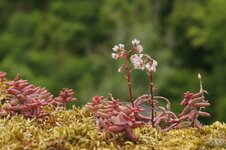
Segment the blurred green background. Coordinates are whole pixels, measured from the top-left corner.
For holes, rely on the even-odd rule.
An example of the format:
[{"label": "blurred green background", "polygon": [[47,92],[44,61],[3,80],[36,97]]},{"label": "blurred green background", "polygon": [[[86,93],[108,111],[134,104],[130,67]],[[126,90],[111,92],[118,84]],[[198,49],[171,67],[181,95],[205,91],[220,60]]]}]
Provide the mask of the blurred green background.
[{"label": "blurred green background", "polygon": [[[197,73],[201,73],[203,78],[204,88],[210,93],[207,97],[210,101],[212,106],[206,110],[211,113],[212,117],[202,121],[209,123],[216,121],[226,121],[226,116],[224,111],[226,107],[226,83],[225,79],[226,75],[226,0],[126,0],[31,0],[27,1],[23,0],[0,0],[0,69],[8,73],[8,78],[13,78],[18,72],[23,79],[29,79],[31,83],[41,86],[45,86],[56,95],[64,87],[69,87],[75,89],[78,100],[76,104],[81,106],[92,99],[90,98],[96,94],[103,95],[107,95],[109,91],[115,97],[125,101],[129,100],[128,87],[123,74],[117,72],[117,67],[121,64],[111,58],[112,48],[115,44],[124,43],[128,48],[132,39],[136,38],[140,40],[144,48],[144,52],[149,54],[158,61],[158,66],[157,71],[154,75],[155,85],[156,89],[154,94],[168,97],[171,101],[172,105],[172,109],[178,113],[181,109],[179,103],[183,97],[183,93],[187,91],[196,92],[199,90],[199,82],[197,78]],[[148,77],[145,73],[137,71],[132,75],[134,95],[137,96],[148,93]]]}]

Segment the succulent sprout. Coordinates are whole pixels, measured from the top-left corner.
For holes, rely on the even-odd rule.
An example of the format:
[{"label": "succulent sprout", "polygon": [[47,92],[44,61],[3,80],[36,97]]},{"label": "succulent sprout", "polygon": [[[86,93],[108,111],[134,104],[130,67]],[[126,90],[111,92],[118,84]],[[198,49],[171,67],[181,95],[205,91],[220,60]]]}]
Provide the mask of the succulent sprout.
[{"label": "succulent sprout", "polygon": [[66,104],[69,102],[75,102],[76,100],[77,99],[72,97],[74,94],[73,90],[68,88],[64,88],[62,92],[61,90],[59,96],[54,99],[56,102],[61,103],[64,108],[66,108]]}]

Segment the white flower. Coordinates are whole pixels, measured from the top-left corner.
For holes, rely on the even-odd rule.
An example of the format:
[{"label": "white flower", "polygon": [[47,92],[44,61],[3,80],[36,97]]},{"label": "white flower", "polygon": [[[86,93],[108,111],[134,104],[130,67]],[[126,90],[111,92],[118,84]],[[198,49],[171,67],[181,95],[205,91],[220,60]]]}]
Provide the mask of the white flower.
[{"label": "white flower", "polygon": [[112,55],[112,58],[117,60],[119,56],[117,55],[119,54],[114,53],[110,54]]},{"label": "white flower", "polygon": [[152,64],[151,68],[150,69],[155,72],[156,72],[156,66]]},{"label": "white flower", "polygon": [[135,49],[136,49],[138,53],[142,53],[143,52],[143,48],[140,44],[140,41],[136,39],[134,39],[133,41],[132,39],[132,44],[134,48]]},{"label": "white flower", "polygon": [[145,67],[148,71],[152,71],[156,72],[157,61],[156,60],[152,60],[152,63],[150,62],[145,65]]},{"label": "white flower", "polygon": [[153,65],[156,66],[158,65],[158,62],[157,61],[153,59]]},{"label": "white flower", "polygon": [[116,45],[112,48],[114,52],[115,51],[116,52],[120,50],[124,50],[125,47],[124,44],[118,44],[120,45]]},{"label": "white flower", "polygon": [[140,44],[140,41],[136,39],[135,39],[133,40],[132,41],[132,45],[135,47]]},{"label": "white flower", "polygon": [[138,53],[142,53],[143,51],[143,47],[140,45],[139,44],[136,48],[138,52]]},{"label": "white flower", "polygon": [[120,50],[124,50],[124,46],[125,48],[124,44],[119,44],[119,48]]},{"label": "white flower", "polygon": [[136,55],[131,56],[131,61],[133,64],[135,69],[139,69],[144,70],[145,68],[144,64],[142,59],[143,55],[139,55],[139,56],[135,54]]},{"label": "white flower", "polygon": [[112,48],[113,50],[113,51],[117,52],[119,50],[119,46],[117,45],[116,45]]}]

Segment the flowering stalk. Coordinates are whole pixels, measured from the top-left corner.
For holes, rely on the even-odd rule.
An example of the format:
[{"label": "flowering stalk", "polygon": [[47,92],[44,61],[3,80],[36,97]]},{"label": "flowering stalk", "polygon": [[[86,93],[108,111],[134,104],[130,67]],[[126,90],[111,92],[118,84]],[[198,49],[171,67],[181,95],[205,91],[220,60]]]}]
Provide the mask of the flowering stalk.
[{"label": "flowering stalk", "polygon": [[130,74],[131,73],[129,65],[129,61],[128,54],[126,54],[126,63],[127,77],[129,91],[130,97],[131,102],[133,107],[134,107],[134,101],[132,91],[131,79]]},{"label": "flowering stalk", "polygon": [[153,72],[155,72],[156,71],[157,61],[156,61],[149,56],[150,55],[144,54],[135,54],[131,56],[131,62],[133,63],[134,67],[134,69],[144,70],[147,69],[149,73],[150,87],[150,92],[149,103],[151,106],[151,121],[153,127],[154,125],[154,120],[155,116],[154,112],[155,108],[154,103],[153,86]]},{"label": "flowering stalk", "polygon": [[[133,40],[132,41],[132,47],[129,51],[125,50],[125,48],[123,44],[120,44],[113,47],[113,51],[116,53],[112,53],[112,58],[117,60],[120,58],[124,58],[125,60],[125,64],[121,65],[118,70],[118,72],[121,72],[123,67],[126,69],[127,75],[126,73],[126,78],[128,82],[128,85],[131,103],[132,103],[132,107],[135,107],[133,95],[132,91],[131,78],[131,70],[129,64],[129,60],[130,58],[132,65],[133,63],[133,69],[143,70],[147,69],[150,75],[150,95],[149,102],[151,105],[151,121],[153,126],[154,124],[154,106],[153,87],[153,80],[152,82],[153,71],[155,72],[156,70],[157,62],[148,55],[147,54],[143,54],[143,48],[140,44],[140,41],[136,39],[135,39]],[[132,54],[132,52],[135,52],[135,54]]]},{"label": "flowering stalk", "polygon": [[152,70],[150,70],[150,93],[151,99],[150,97],[151,111],[151,121],[153,128],[154,126],[154,104],[153,99],[154,101],[153,90],[153,81]]},{"label": "flowering stalk", "polygon": [[118,72],[121,72],[123,67],[125,68],[127,73],[126,72],[126,77],[128,84],[130,98],[133,108],[134,106],[134,101],[132,91],[131,76],[131,70],[129,64],[129,59],[131,51],[131,50],[129,51],[125,50],[124,45],[122,44],[120,44],[115,46],[114,45],[113,50],[115,53],[112,53],[112,58],[117,60],[121,58],[124,58],[125,60],[125,64],[123,64],[118,68]]}]

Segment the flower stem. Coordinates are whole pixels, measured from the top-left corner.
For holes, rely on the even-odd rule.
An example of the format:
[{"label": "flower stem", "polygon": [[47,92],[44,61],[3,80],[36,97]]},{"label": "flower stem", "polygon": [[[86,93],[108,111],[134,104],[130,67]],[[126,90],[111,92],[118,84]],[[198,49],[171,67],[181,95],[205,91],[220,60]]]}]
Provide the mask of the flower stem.
[{"label": "flower stem", "polygon": [[134,101],[132,91],[131,79],[130,75],[131,71],[130,73],[129,61],[128,54],[126,54],[126,63],[125,67],[126,65],[127,74],[127,78],[129,91],[131,103],[132,103],[132,107],[134,107]]},{"label": "flower stem", "polygon": [[153,98],[154,100],[153,91],[153,77],[152,70],[150,70],[150,92],[151,100],[150,98],[151,110],[151,121],[153,128],[154,126],[154,105]]}]

